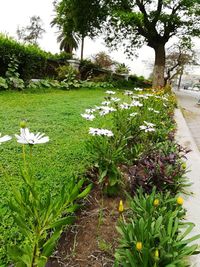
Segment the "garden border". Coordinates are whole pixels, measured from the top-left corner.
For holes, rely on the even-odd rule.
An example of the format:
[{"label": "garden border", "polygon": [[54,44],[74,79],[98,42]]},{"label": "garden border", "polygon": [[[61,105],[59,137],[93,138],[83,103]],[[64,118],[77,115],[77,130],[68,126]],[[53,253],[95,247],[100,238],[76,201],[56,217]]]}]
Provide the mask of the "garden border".
[{"label": "garden border", "polygon": [[[200,210],[199,212],[200,206],[200,153],[194,140],[192,136],[188,126],[180,109],[175,109],[175,118],[177,125],[176,139],[180,145],[186,147],[192,151],[187,154],[187,160],[186,162],[188,171],[187,173],[187,177],[192,184],[189,189],[192,193],[192,195],[184,196],[185,200],[184,206],[187,210],[187,215],[186,219],[191,222],[192,222],[196,225],[191,235],[200,234]],[[200,254],[191,257],[191,267],[200,267]],[[200,240],[195,241],[200,247]]]}]

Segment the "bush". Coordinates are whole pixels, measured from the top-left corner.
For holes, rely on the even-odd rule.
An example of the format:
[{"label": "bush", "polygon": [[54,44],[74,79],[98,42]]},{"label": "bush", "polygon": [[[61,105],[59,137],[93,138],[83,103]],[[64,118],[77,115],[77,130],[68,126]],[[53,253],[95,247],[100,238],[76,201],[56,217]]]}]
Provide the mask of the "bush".
[{"label": "bush", "polygon": [[53,55],[42,50],[38,47],[34,45],[25,45],[18,42],[13,39],[8,37],[1,34],[0,37],[0,76],[4,77],[6,72],[8,68],[8,64],[10,63],[10,58],[15,57],[18,61],[19,65],[19,69],[18,69],[20,76],[23,80],[28,80],[32,78],[42,78],[46,77],[51,76],[51,77],[57,75],[55,70],[59,65],[64,63],[68,58],[69,60],[69,55],[67,54]]},{"label": "bush", "polygon": [[0,77],[0,90],[4,90],[8,89],[8,85],[6,79],[2,77]]},{"label": "bush", "polygon": [[60,81],[71,82],[75,81],[78,75],[78,71],[75,70],[72,66],[68,65],[64,65],[57,68],[58,76],[58,78]]},{"label": "bush", "polygon": [[186,181],[186,179],[184,176],[185,172],[185,168],[183,164],[183,158],[188,151],[170,141],[168,141],[161,143],[157,144],[157,146],[149,148],[142,156],[139,160],[135,162],[134,166],[129,167],[128,174],[130,178],[129,183],[131,192],[133,195],[140,186],[147,192],[151,192],[155,185],[158,191],[165,191],[169,190],[171,193],[175,194],[181,190],[186,186],[189,185]]}]

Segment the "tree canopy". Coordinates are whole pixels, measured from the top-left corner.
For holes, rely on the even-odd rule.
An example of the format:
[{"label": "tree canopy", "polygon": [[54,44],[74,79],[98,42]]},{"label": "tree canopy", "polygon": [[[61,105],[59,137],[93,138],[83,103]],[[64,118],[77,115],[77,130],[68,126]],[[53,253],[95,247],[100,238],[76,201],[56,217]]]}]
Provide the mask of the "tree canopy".
[{"label": "tree canopy", "polygon": [[97,33],[101,30],[103,21],[107,20],[106,19],[106,8],[103,4],[102,1],[96,0],[63,0],[55,3],[56,15],[53,21],[53,24],[58,26],[59,28],[67,38],[75,34],[79,36],[82,41],[82,49],[83,47],[83,42],[85,37],[88,36],[92,38],[97,35]]},{"label": "tree canopy", "polygon": [[38,45],[38,39],[42,38],[43,33],[45,33],[45,31],[43,28],[43,23],[40,17],[38,16],[33,16],[31,17],[30,18],[30,25],[29,25],[25,27],[19,28],[18,26],[17,31],[18,39],[23,41],[26,43],[35,44],[33,45]]},{"label": "tree canopy", "polygon": [[[155,60],[153,80],[153,86],[164,86],[165,52],[165,44],[174,36],[178,37],[187,36],[200,36],[200,5],[199,0],[133,0],[135,1],[127,0],[113,0],[109,3],[110,8],[109,27],[107,33],[107,41],[111,46],[120,44],[124,44],[126,52],[132,53],[134,49],[140,47],[145,43],[155,51]],[[127,45],[127,40],[129,41]]]}]

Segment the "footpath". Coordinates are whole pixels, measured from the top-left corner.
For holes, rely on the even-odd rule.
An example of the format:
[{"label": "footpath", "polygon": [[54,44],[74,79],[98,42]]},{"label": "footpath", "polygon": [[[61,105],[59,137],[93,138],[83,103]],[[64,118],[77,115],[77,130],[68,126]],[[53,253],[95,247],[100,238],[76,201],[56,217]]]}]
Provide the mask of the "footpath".
[{"label": "footpath", "polygon": [[[184,207],[187,209],[187,216],[186,220],[195,223],[195,227],[192,233],[192,235],[200,234],[200,105],[197,105],[197,95],[189,94],[186,92],[181,91],[175,92],[178,102],[178,108],[175,112],[175,118],[177,125],[177,133],[176,137],[179,144],[192,150],[187,155],[187,160],[186,162],[188,171],[187,176],[189,180],[192,184],[188,190],[192,193],[185,197]],[[191,257],[191,267],[200,267],[200,254]],[[198,243],[200,248],[200,240],[198,240],[193,243]]]}]

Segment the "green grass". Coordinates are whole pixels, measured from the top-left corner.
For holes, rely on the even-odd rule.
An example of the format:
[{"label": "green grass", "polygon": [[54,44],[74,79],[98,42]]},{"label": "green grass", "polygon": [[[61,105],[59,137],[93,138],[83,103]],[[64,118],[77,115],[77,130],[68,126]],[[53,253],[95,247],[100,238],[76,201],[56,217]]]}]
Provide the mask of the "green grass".
[{"label": "green grass", "polygon": [[[38,145],[33,148],[33,156],[32,163],[34,175],[37,177],[39,186],[38,193],[44,195],[47,190],[51,190],[52,194],[58,194],[60,189],[67,180],[74,175],[82,175],[92,161],[92,157],[86,151],[84,143],[88,135],[88,127],[98,125],[98,119],[93,122],[88,122],[81,117],[79,113],[84,113],[85,109],[99,104],[104,98],[104,94],[105,90],[95,89],[81,89],[79,90],[67,91],[51,90],[47,92],[39,93],[5,92],[0,92],[0,131],[3,135],[8,134],[12,136],[20,130],[19,124],[21,120],[26,119],[31,132],[42,132],[49,136],[50,142],[46,144]],[[0,266],[6,266],[5,246],[9,244],[10,240],[14,237],[18,238],[18,235],[12,226],[12,222],[7,205],[9,195],[12,193],[5,177],[8,176],[11,182],[16,184],[20,184],[20,165],[22,165],[22,146],[16,142],[15,136],[11,141],[1,144],[0,149],[0,155],[1,159],[0,166],[0,221]]]}]

